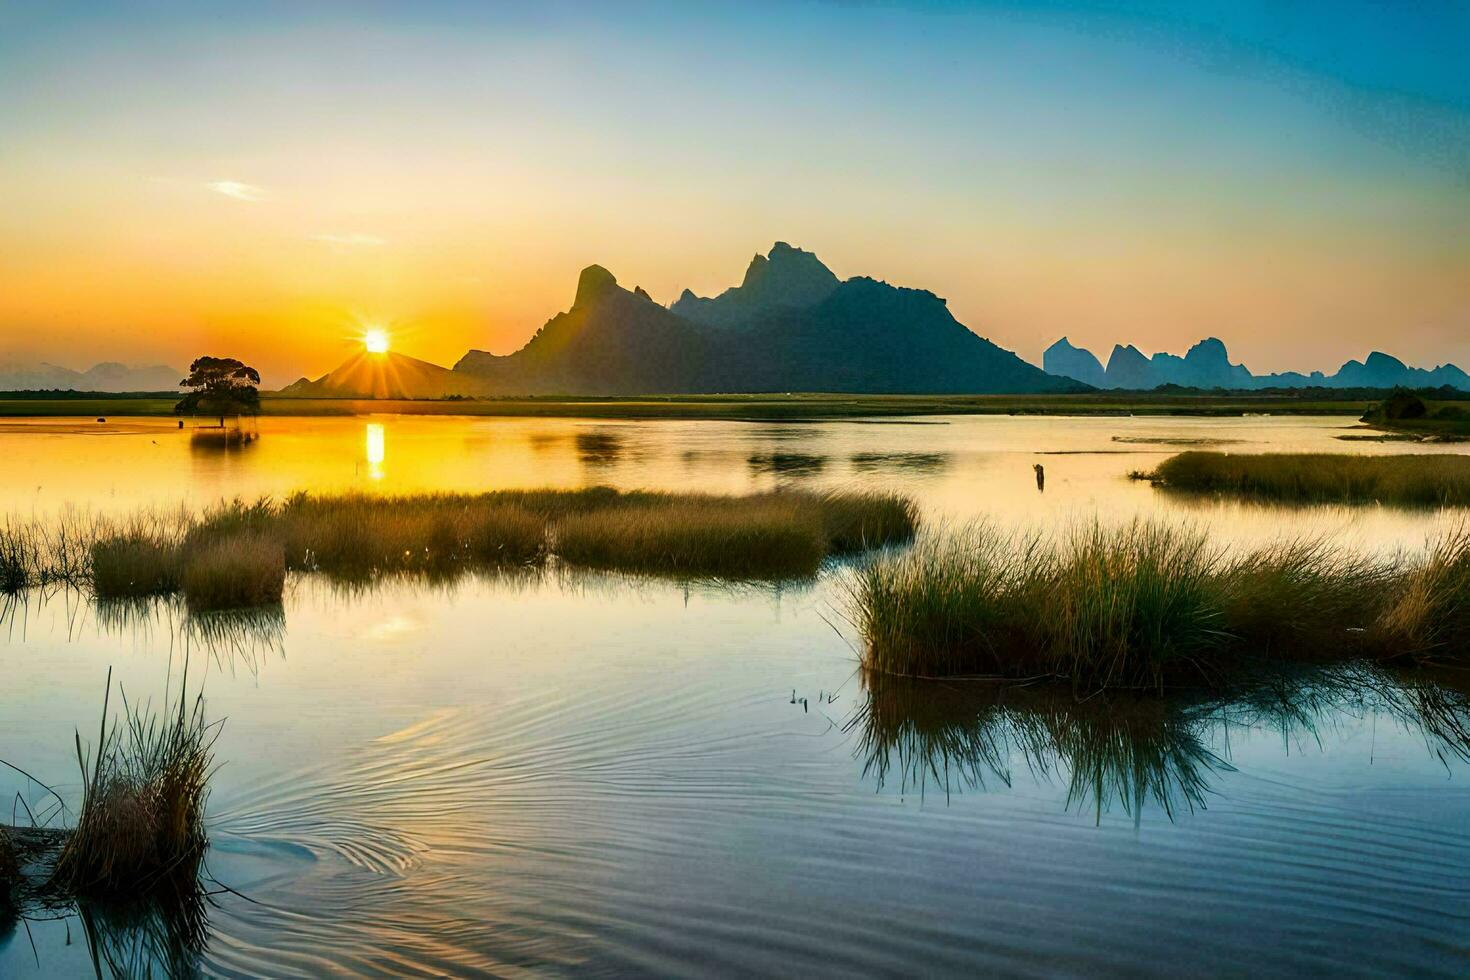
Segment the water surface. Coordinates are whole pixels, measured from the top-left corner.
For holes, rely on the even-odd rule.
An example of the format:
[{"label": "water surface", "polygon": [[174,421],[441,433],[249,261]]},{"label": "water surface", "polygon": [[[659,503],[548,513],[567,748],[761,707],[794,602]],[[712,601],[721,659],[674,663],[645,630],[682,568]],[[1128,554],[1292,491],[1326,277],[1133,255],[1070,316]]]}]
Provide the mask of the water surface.
[{"label": "water surface", "polygon": [[[109,665],[131,696],[160,696],[187,666],[224,725],[210,810],[212,874],[244,896],[215,895],[196,969],[222,975],[570,973],[999,973],[1017,975],[1333,972],[1462,975],[1470,968],[1470,767],[1464,755],[1464,677],[1331,672],[1296,674],[1213,698],[1084,700],[1053,692],[875,682],[859,674],[837,569],[806,585],[734,587],[558,572],[348,589],[294,575],[281,615],[197,620],[172,603],[102,607],[74,594],[33,595],[7,609],[0,646],[0,752],[77,798],[73,729],[93,730]],[[1404,452],[1400,444],[1338,442],[1349,420],[953,418],[835,424],[388,418],[261,420],[259,440],[227,453],[150,420],[118,432],[67,431],[33,422],[0,431],[0,505],[25,515],[71,504],[106,512],[306,489],[390,491],[602,484],[737,492],[772,486],[894,486],[916,495],[931,522],[982,517],[1010,526],[1165,514],[1200,523],[1225,541],[1323,533],[1368,548],[1411,548],[1458,515],[1377,508],[1283,508],[1178,499],[1125,477],[1198,439],[1243,451]],[[0,933],[0,976],[91,975],[75,916]],[[14,774],[0,774],[0,793],[43,803],[42,791]],[[110,939],[124,949],[138,934],[117,927]]]}]

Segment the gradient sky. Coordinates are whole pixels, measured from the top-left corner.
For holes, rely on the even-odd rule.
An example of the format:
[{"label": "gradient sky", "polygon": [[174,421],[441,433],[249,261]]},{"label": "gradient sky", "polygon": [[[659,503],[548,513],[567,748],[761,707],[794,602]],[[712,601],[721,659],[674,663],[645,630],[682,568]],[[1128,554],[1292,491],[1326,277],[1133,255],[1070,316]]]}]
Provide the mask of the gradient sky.
[{"label": "gradient sky", "polygon": [[79,368],[103,359],[183,365],[198,352],[241,355],[277,384],[334,367],[370,321],[390,325],[396,350],[449,364],[471,346],[508,353],[571,301],[578,269],[595,261],[668,303],[685,285],[709,294],[738,281],[751,255],[780,238],[817,252],[840,276],[865,274],[936,291],[971,328],[1032,360],[1062,333],[1104,356],[1115,340],[1180,352],[1200,336],[1217,335],[1255,371],[1328,368],[1378,347],[1419,365],[1470,360],[1470,13],[1465,3],[936,3],[540,4],[420,3],[406,4],[0,4],[0,361],[45,359]]}]

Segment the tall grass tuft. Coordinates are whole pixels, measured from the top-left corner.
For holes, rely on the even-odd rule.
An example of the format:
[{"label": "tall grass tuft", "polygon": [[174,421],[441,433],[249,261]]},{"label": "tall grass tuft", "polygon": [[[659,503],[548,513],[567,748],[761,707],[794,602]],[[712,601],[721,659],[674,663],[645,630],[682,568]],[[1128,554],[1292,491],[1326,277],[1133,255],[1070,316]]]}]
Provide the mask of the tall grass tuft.
[{"label": "tall grass tuft", "polygon": [[979,526],[926,537],[907,553],[881,556],[860,566],[849,580],[851,618],[865,637],[864,665],[879,672],[912,676],[988,675],[1012,678],[1058,678],[1087,688],[1146,687],[1214,681],[1240,663],[1265,657],[1292,660],[1389,659],[1462,656],[1470,639],[1470,531],[1464,528],[1441,537],[1423,560],[1363,557],[1318,542],[1290,541],[1233,554],[1212,546],[1197,531],[1137,521],[1119,528],[1088,525],[1058,537],[1010,535]]},{"label": "tall grass tuft", "polygon": [[34,527],[8,520],[0,526],[0,594],[15,594],[40,583],[44,563],[37,531]]},{"label": "tall grass tuft", "polygon": [[1470,524],[1462,524],[1441,536],[1422,563],[1405,571],[1375,623],[1371,638],[1378,650],[1422,656],[1462,656],[1470,651]]},{"label": "tall grass tuft", "polygon": [[188,553],[181,577],[181,588],[189,609],[196,612],[258,606],[281,603],[286,573],[284,553],[279,540],[260,532],[237,532],[197,546]]},{"label": "tall grass tuft", "polygon": [[1191,450],[1163,461],[1153,473],[1140,475],[1160,486],[1189,492],[1230,494],[1259,500],[1310,503],[1376,503],[1412,506],[1470,506],[1470,456],[1450,453],[1436,454],[1369,456],[1342,454],[1231,454]]},{"label": "tall grass tuft", "polygon": [[124,532],[109,534],[94,541],[91,546],[91,579],[94,592],[99,598],[135,598],[169,594],[179,590],[183,565],[183,555],[178,541],[160,530],[136,528]]},{"label": "tall grass tuft", "polygon": [[50,884],[71,895],[107,897],[136,896],[164,883],[194,882],[207,844],[204,823],[204,811],[212,765],[212,749],[219,725],[205,723],[202,695],[190,703],[181,691],[178,703],[159,716],[125,702],[120,719],[108,718],[111,682],[110,670],[98,744],[90,762],[82,749],[80,732],[75,740],[85,788],[76,826],[63,845]]},{"label": "tall grass tuft", "polygon": [[892,493],[875,492],[832,491],[823,495],[815,502],[822,514],[829,549],[835,554],[854,554],[873,549],[906,543],[912,540],[919,525],[918,507],[911,498]]}]

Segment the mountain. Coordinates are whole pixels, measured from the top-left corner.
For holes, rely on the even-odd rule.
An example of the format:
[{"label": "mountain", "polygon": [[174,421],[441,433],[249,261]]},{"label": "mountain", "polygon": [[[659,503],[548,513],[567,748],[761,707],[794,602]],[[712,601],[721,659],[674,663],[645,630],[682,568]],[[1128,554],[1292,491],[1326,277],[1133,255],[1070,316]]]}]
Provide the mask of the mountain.
[{"label": "mountain", "polygon": [[1047,373],[1062,377],[1069,377],[1095,387],[1102,387],[1105,383],[1105,374],[1103,366],[1091,352],[1072,345],[1065,335],[1046,350],[1043,355],[1043,368]]},{"label": "mountain", "polygon": [[1115,345],[1110,355],[1106,370],[1106,387],[1132,389],[1150,387],[1151,369],[1149,358],[1134,346]]},{"label": "mountain", "polygon": [[312,382],[304,378],[280,390],[279,395],[294,397],[319,397],[382,399],[432,399],[458,395],[481,394],[480,387],[474,380],[437,365],[394,352],[380,353],[362,352],[354,355],[333,371]]},{"label": "mountain", "polygon": [[548,321],[521,350],[502,357],[472,349],[454,365],[454,374],[498,395],[562,394],[591,396],[709,390],[708,379],[720,369],[715,359],[717,345],[711,332],[655,303],[642,289],[624,290],[609,271],[594,264],[581,272],[572,308]]},{"label": "mountain", "polygon": [[756,253],[748,267],[742,284],[728,289],[715,298],[703,298],[686,289],[670,308],[672,312],[708,326],[729,327],[749,323],[754,318],[785,310],[800,309],[814,306],[832,294],[840,284],[838,278],[812,253],[791,246],[784,242],[776,242],[767,257]]},{"label": "mountain", "polygon": [[970,331],[951,316],[944,300],[927,291],[898,287],[863,276],[840,282],[813,254],[778,241],[766,256],[753,259],[741,284],[709,300],[686,290],[670,309],[658,305],[642,289],[626,290],[607,269],[594,265],[582,272],[571,309],[551,319],[521,350],[503,357],[472,349],[454,367],[455,374],[474,379],[489,394],[615,395],[661,393],[807,391],[894,393],[1036,392],[1082,390],[1075,382],[1053,377]]},{"label": "mountain", "polygon": [[1043,364],[1050,373],[1100,387],[1144,391],[1163,385],[1211,389],[1251,390],[1278,387],[1385,388],[1435,388],[1445,386],[1470,391],[1470,375],[1451,363],[1429,370],[1410,367],[1396,358],[1375,350],[1363,361],[1349,360],[1334,374],[1289,372],[1256,376],[1243,365],[1230,362],[1225,344],[1217,338],[1207,338],[1192,346],[1183,357],[1161,351],[1150,357],[1133,346],[1115,345],[1101,380],[1097,380],[1097,360],[1089,351],[1074,346],[1064,337],[1045,351]]},{"label": "mountain", "polygon": [[115,362],[102,362],[82,372],[43,362],[32,365],[16,364],[0,364],[0,390],[14,391],[31,390],[64,390],[110,392],[176,391],[185,373],[163,365],[131,367]]}]

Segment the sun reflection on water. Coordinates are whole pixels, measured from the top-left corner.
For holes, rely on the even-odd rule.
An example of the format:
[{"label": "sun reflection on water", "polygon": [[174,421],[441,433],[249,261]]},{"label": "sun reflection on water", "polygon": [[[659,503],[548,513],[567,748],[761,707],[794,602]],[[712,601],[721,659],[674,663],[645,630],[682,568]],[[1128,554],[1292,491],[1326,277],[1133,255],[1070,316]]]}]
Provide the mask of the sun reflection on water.
[{"label": "sun reflection on water", "polygon": [[384,476],[384,465],[386,454],[386,442],[384,425],[380,423],[367,423],[365,427],[365,454],[369,469],[369,476],[373,481],[381,480]]}]

